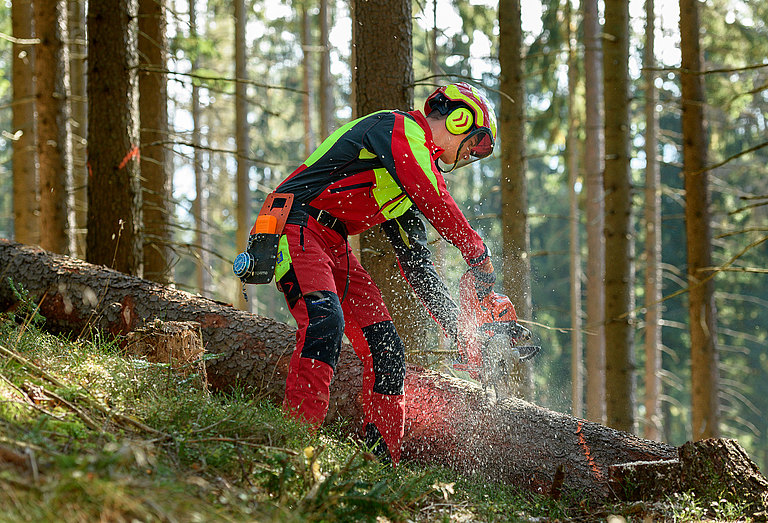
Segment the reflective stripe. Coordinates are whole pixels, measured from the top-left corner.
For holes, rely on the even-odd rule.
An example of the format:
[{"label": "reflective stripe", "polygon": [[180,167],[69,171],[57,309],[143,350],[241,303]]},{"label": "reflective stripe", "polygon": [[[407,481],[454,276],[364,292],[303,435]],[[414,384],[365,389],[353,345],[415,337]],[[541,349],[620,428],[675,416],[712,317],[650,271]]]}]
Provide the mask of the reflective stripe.
[{"label": "reflective stripe", "polygon": [[[325,155],[332,146],[336,144],[340,137],[362,120],[371,116],[370,114],[366,116],[349,122],[338,129],[334,132],[325,140],[322,143],[309,157],[304,163],[304,165],[309,166],[313,164]],[[378,111],[381,112],[390,112],[388,111]]]},{"label": "reflective stripe", "polygon": [[277,282],[287,273],[291,266],[292,260],[289,250],[288,240],[286,235],[282,235],[279,241],[278,247],[277,260],[275,271],[275,277]]},{"label": "reflective stripe", "polygon": [[403,191],[385,168],[378,168],[374,170],[376,185],[371,191],[381,212],[386,219],[390,219],[398,217],[411,207],[413,203]]},{"label": "reflective stripe", "polygon": [[438,195],[440,195],[440,191],[436,177],[433,171],[433,161],[429,150],[424,145],[426,138],[424,129],[415,121],[410,118],[404,118],[404,132],[408,142],[410,151],[414,154],[414,158],[421,168],[425,176],[428,178]]},{"label": "reflective stripe", "polygon": [[373,159],[377,158],[377,155],[371,152],[365,148],[362,148],[359,154],[359,159],[364,160],[369,159]]}]

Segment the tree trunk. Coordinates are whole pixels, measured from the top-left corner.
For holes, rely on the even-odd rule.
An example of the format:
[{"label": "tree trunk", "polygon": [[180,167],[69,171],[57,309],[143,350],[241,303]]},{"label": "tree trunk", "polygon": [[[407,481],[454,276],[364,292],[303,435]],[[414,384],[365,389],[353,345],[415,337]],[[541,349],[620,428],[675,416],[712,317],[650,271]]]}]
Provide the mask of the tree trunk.
[{"label": "tree trunk", "polygon": [[87,186],[88,178],[87,155],[87,121],[88,117],[87,96],[87,69],[86,0],[68,0],[69,9],[70,89],[71,94],[70,105],[72,128],[72,153],[74,212],[73,233],[76,255],[85,260],[86,252],[87,205]]},{"label": "tree trunk", "polygon": [[[506,96],[501,97],[499,125],[499,134],[505,138],[501,142],[501,216],[503,252],[494,260],[498,263],[502,261],[503,289],[515,306],[520,318],[531,318],[529,235],[525,145],[525,97],[522,58],[522,29],[520,0],[501,0],[499,7],[499,37],[500,89]],[[521,396],[530,397],[532,390],[530,363],[518,366],[512,379]]]},{"label": "tree trunk", "polygon": [[[196,277],[198,292],[205,297],[210,289],[210,257],[208,236],[206,232],[208,227],[207,212],[208,208],[205,179],[203,168],[203,156],[201,148],[201,130],[202,123],[199,86],[193,81],[191,96],[191,109],[193,125],[192,135],[196,198],[193,203],[193,214],[195,222],[195,232],[197,256],[196,261]],[[195,0],[190,0],[189,4],[190,20],[190,40],[196,43],[198,35]],[[191,70],[196,71],[199,66],[199,56],[196,52]]]},{"label": "tree trunk", "polygon": [[33,21],[31,0],[16,0],[11,4],[12,33],[15,40],[12,46],[12,65],[13,111],[12,120],[13,142],[13,191],[14,237],[17,241],[28,244],[38,244],[40,240],[38,209],[38,189],[36,165],[35,97],[34,66],[35,45],[31,44]]},{"label": "tree trunk", "polygon": [[35,32],[39,40],[35,56],[35,71],[37,110],[37,146],[40,182],[40,243],[43,248],[64,254],[73,252],[70,227],[73,204],[71,200],[72,172],[71,142],[69,116],[69,71],[67,41],[67,13],[65,0],[50,0],[35,4],[34,13]]},{"label": "tree trunk", "polygon": [[605,423],[605,333],[604,329],[605,307],[604,275],[605,265],[603,165],[604,154],[603,127],[602,50],[601,29],[598,17],[598,0],[585,0],[583,6],[585,50],[585,148],[584,161],[586,200],[585,206],[587,251],[586,270],[586,325],[585,330],[586,416],[589,420]]},{"label": "tree trunk", "polygon": [[569,204],[569,224],[570,296],[571,344],[572,415],[579,417],[583,416],[583,379],[582,308],[582,282],[580,227],[579,192],[575,189],[579,179],[578,146],[579,119],[575,105],[578,83],[576,23],[569,1],[567,8],[568,68],[568,127],[566,145]]},{"label": "tree trunk", "polygon": [[[440,32],[437,19],[438,15],[437,0],[432,0],[432,12],[433,16],[432,25],[432,29],[429,33],[430,40],[430,44],[429,48],[430,52],[430,72],[435,78],[439,78],[443,71],[440,60],[440,55],[438,51],[438,36]],[[446,274],[446,256],[447,248],[453,247],[437,234],[433,234],[436,239],[431,242],[435,269],[440,278],[445,279]],[[440,351],[448,351],[451,347],[452,341],[444,336],[438,337],[438,347]],[[439,355],[438,357],[445,361],[445,356]],[[428,362],[424,366],[431,366]]]},{"label": "tree trunk", "polygon": [[302,86],[304,91],[302,97],[303,107],[304,137],[304,156],[309,157],[315,149],[315,137],[313,129],[313,103],[312,103],[314,91],[313,86],[313,61],[314,55],[312,51],[312,28],[311,19],[306,2],[300,6],[301,14],[302,33],[301,34],[303,58],[302,56],[303,82]]},{"label": "tree trunk", "polygon": [[163,71],[167,68],[166,9],[164,0],[139,0],[138,47],[140,60],[139,87],[141,170],[144,235],[143,253],[144,277],[159,283],[169,283],[171,279],[171,211],[172,183],[165,144],[168,138],[168,123],[166,75]]},{"label": "tree trunk", "polygon": [[88,128],[88,157],[90,177],[88,187],[88,201],[87,260],[92,263],[107,265],[127,274],[140,275],[142,267],[141,214],[141,192],[139,178],[139,147],[137,71],[137,5],[135,0],[93,1],[88,3],[88,95],[89,105]]},{"label": "tree trunk", "polygon": [[[236,188],[237,200],[237,229],[236,244],[240,250],[244,251],[252,224],[251,196],[249,182],[250,163],[248,159],[249,151],[249,141],[247,115],[248,111],[247,94],[247,86],[244,82],[247,76],[246,35],[246,12],[244,0],[234,0],[235,34],[235,134],[237,154]],[[238,307],[244,310],[250,310],[250,304],[246,301],[242,293],[238,293]]]},{"label": "tree trunk", "polygon": [[683,153],[683,170],[686,206],[685,213],[687,244],[691,350],[692,410],[692,435],[694,440],[719,436],[719,384],[718,353],[716,343],[716,314],[711,267],[711,232],[709,207],[710,199],[707,165],[707,139],[704,124],[704,107],[705,101],[699,38],[699,22],[697,0],[680,0],[682,119]]},{"label": "tree trunk", "polygon": [[[353,74],[356,96],[356,115],[363,116],[378,110],[391,109],[411,110],[413,103],[413,82],[411,32],[411,0],[356,0],[352,2],[354,18],[353,27],[353,40],[355,51],[355,65]],[[398,331],[405,345],[407,359],[420,349],[424,330],[432,323],[421,304],[400,274],[392,247],[381,230],[377,227],[360,235],[361,262],[378,286]]]},{"label": "tree trunk", "polygon": [[[539,492],[549,493],[558,470],[564,471],[563,486],[590,498],[605,499],[612,496],[608,483],[610,466],[631,461],[671,459],[676,455],[674,447],[646,440],[594,423],[557,413],[517,399],[507,399],[491,405],[480,386],[408,364],[406,379],[406,419],[403,459],[442,464],[460,472],[518,485]],[[41,301],[39,310],[46,318],[46,325],[50,330],[81,333],[94,329],[119,335],[139,329],[159,318],[168,321],[195,321],[201,325],[204,346],[215,358],[206,362],[209,383],[214,389],[226,390],[239,385],[279,403],[282,399],[288,363],[294,348],[296,330],[284,324],[235,309],[228,305],[43,250],[0,240],[0,267],[5,267],[0,284],[0,310],[8,310],[16,299],[7,282],[8,277]],[[331,406],[326,423],[342,418],[351,421],[350,432],[361,428],[363,413],[357,399],[362,383],[362,365],[349,344],[344,345],[331,388]]]},{"label": "tree trunk", "polygon": [[329,34],[331,25],[331,14],[329,8],[329,4],[331,0],[320,0],[319,20],[320,22],[320,45],[322,49],[320,56],[319,78],[320,140],[326,139],[333,131],[335,106],[333,94],[333,87],[330,69],[330,61],[331,43],[329,39]]},{"label": "tree trunk", "polygon": [[657,440],[661,439],[661,412],[660,408],[662,355],[661,350],[662,293],[661,252],[661,194],[660,171],[657,155],[658,141],[658,118],[656,110],[657,98],[655,83],[656,74],[652,71],[656,67],[654,37],[655,25],[654,0],[646,0],[646,22],[644,55],[645,95],[645,120],[646,124],[645,143],[646,168],[645,173],[645,229],[646,233],[645,248],[646,269],[645,282],[645,417],[644,434],[646,438]]},{"label": "tree trunk", "polygon": [[634,431],[634,364],[632,318],[633,256],[632,203],[630,167],[629,77],[628,68],[629,46],[629,20],[628,3],[624,0],[605,0],[604,72],[605,104],[605,173],[604,178],[605,200],[605,315],[606,357],[606,412],[608,425],[629,432]]}]

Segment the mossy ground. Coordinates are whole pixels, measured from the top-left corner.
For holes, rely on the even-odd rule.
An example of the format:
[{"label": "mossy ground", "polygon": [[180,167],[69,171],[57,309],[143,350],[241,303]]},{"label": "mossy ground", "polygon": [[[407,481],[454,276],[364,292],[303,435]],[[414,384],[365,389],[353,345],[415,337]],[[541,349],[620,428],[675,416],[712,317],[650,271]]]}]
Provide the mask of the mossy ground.
[{"label": "mossy ground", "polygon": [[115,340],[104,340],[97,334],[74,339],[53,336],[41,330],[41,321],[30,304],[0,318],[0,521],[127,521],[234,521],[606,521],[612,512],[637,521],[647,517],[692,522],[708,515],[734,517],[735,507],[700,507],[691,499],[654,506],[589,507],[573,496],[557,501],[509,486],[462,477],[442,468],[404,464],[395,469],[382,465],[357,442],[345,437],[343,427],[331,426],[314,433],[284,416],[279,408],[250,394],[209,394],[200,387],[199,376],[181,377],[163,365],[125,357]]}]

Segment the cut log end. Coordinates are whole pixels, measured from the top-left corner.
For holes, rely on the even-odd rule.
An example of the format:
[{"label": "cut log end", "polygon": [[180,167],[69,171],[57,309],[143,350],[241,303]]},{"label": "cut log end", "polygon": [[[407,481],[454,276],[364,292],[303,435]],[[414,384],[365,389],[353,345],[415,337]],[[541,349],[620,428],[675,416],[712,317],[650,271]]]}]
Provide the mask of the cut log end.
[{"label": "cut log end", "polygon": [[699,499],[711,502],[725,499],[733,503],[746,506],[753,515],[768,514],[768,480],[761,475],[757,467],[737,441],[730,439],[708,439],[696,442],[688,442],[678,449],[679,458],[652,462],[634,462],[615,465],[610,468],[610,485],[619,498],[627,501],[656,500],[663,499],[673,493],[693,492]]},{"label": "cut log end", "polygon": [[194,374],[200,375],[201,387],[206,391],[208,386],[207,381],[203,347],[200,324],[192,321],[162,321],[157,319],[140,329],[127,333],[124,342],[126,353],[130,356],[145,358],[150,362],[168,364],[173,371],[183,376]]}]

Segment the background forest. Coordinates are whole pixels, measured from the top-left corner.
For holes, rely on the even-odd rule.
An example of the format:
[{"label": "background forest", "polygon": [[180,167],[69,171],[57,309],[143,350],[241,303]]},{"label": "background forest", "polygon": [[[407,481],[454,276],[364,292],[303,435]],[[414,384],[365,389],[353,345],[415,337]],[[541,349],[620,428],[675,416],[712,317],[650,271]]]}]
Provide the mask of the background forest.
[{"label": "background forest", "polygon": [[[711,272],[717,316],[716,340],[719,375],[708,386],[719,393],[719,426],[710,433],[738,439],[764,471],[768,468],[768,332],[759,314],[768,303],[766,276],[768,205],[768,3],[756,0],[708,0],[697,4],[702,61],[698,72],[682,66],[679,2],[672,0],[629,2],[627,62],[620,67],[628,76],[628,227],[629,306],[624,316],[629,326],[630,429],[678,446],[692,437],[692,367],[684,168],[683,77],[688,74],[702,81],[707,148],[696,174],[708,180]],[[144,201],[143,219],[132,220],[144,243],[143,276],[288,322],[290,316],[274,286],[249,287],[247,304],[230,267],[264,198],[333,128],[355,116],[353,21],[350,4],[344,1],[142,0],[132,69],[162,82],[140,88],[141,97],[132,108],[139,131]],[[589,61],[588,7],[598,8],[598,23],[610,23],[612,3],[522,0],[519,30],[523,98],[516,100],[524,113],[524,169],[525,190],[515,196],[527,213],[530,319],[544,349],[531,369],[531,400],[549,408],[606,422],[605,407],[590,412],[589,383],[604,383],[603,370],[586,364],[583,343],[602,332],[586,312],[587,298],[604,291],[587,280],[587,263],[596,256],[590,249],[587,188],[592,145],[589,92],[596,85]],[[43,99],[33,89],[42,87],[39,46],[45,43],[43,8],[22,0],[0,0],[0,235],[97,262],[87,250],[106,245],[105,261],[115,257],[116,247],[98,239],[91,225],[98,217],[86,160],[98,161],[88,129],[98,117],[95,79],[85,77],[97,58],[86,51],[99,35],[87,33],[87,14],[108,3],[79,0],[43,2],[61,15],[53,29],[62,43],[55,57],[65,94],[52,114],[65,114],[70,142],[57,167],[50,167],[39,141],[45,126]],[[507,95],[501,85],[500,24],[509,13],[507,2],[428,0],[412,3],[413,98],[417,108],[437,84],[466,79],[486,88],[499,113]],[[512,257],[502,221],[506,202],[500,150],[492,158],[446,176],[452,194],[500,261]],[[465,266],[457,251],[435,237],[432,245],[440,269],[454,292]],[[418,321],[419,335],[433,351],[411,353],[413,361],[434,364],[447,349],[433,326]],[[50,169],[63,181],[59,220],[51,216],[43,188]],[[659,212],[660,260],[648,249],[653,212]],[[659,269],[662,301],[649,295],[646,284]],[[108,207],[125,204],[119,192],[99,187]],[[660,187],[647,192],[652,164],[658,169]],[[661,353],[659,366],[643,373],[649,353]],[[63,227],[57,244],[47,236],[53,223]],[[604,265],[612,268],[622,254],[608,250]],[[163,110],[139,109],[151,97]],[[609,122],[613,113],[607,101],[603,117]],[[124,147],[113,154],[131,161]],[[505,271],[505,291],[514,273]],[[510,140],[501,127],[500,144]],[[613,134],[605,127],[606,148]],[[650,207],[658,193],[659,211]],[[660,340],[650,330],[660,325]]]}]

